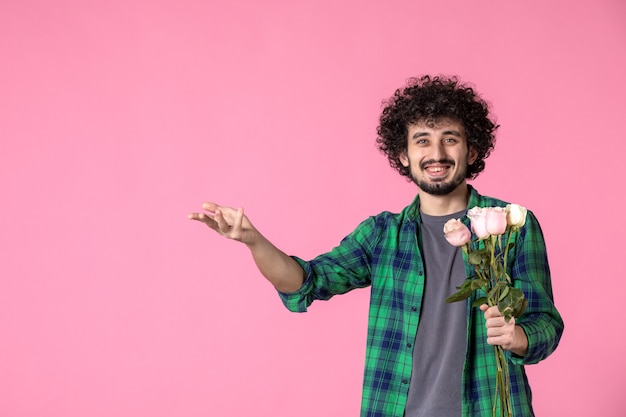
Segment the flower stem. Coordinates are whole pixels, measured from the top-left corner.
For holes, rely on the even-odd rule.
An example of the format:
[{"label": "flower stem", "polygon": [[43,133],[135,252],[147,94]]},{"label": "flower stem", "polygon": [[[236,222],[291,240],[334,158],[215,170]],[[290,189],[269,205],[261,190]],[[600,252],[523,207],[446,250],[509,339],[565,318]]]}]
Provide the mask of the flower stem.
[{"label": "flower stem", "polygon": [[492,416],[496,417],[498,409],[498,401],[499,405],[500,417],[511,417],[513,416],[510,398],[510,378],[508,366],[504,352],[501,346],[494,346],[494,350],[496,361],[496,387],[494,393]]}]

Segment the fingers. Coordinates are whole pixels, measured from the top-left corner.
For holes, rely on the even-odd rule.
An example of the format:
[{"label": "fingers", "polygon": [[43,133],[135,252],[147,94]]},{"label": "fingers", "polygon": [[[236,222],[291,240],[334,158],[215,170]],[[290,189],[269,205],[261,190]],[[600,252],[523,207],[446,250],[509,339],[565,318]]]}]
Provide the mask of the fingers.
[{"label": "fingers", "polygon": [[486,305],[482,305],[481,309],[484,313],[486,321],[487,335],[487,343],[490,345],[499,345],[507,350],[511,348],[515,330],[515,319],[513,318],[507,323],[506,321],[500,312],[497,306],[489,307]]},{"label": "fingers", "polygon": [[493,318],[502,316],[497,306],[494,306],[490,307],[486,304],[480,305],[480,309],[484,312],[484,315],[485,319]]},{"label": "fingers", "polygon": [[191,213],[187,215],[188,219],[199,221],[206,224],[208,226],[213,228],[216,224],[214,220],[209,216],[203,213]]},{"label": "fingers", "polygon": [[205,202],[202,204],[202,208],[206,211],[213,213],[217,210],[221,208],[218,204],[210,202]]},{"label": "fingers", "polygon": [[188,218],[193,220],[204,221],[205,217],[207,217],[205,214],[201,213],[191,213],[187,215]]},{"label": "fingers", "polygon": [[484,315],[486,322],[486,326],[488,330],[514,326],[515,322],[513,318],[507,323],[506,321],[500,312],[497,306],[488,307],[487,309],[483,310],[482,305],[480,309],[484,311]]},{"label": "fingers", "polygon": [[210,202],[206,202],[201,205],[205,213],[190,213],[187,217],[192,220],[203,222],[209,227],[224,236],[233,239],[240,239],[243,234],[244,222],[245,218],[243,208],[235,209],[228,207],[221,206],[215,203]]},{"label": "fingers", "polygon": [[229,223],[224,217],[223,211],[222,210],[218,208],[215,212],[213,219],[217,224],[218,230],[224,234],[228,233],[232,226]]},{"label": "fingers", "polygon": [[528,341],[524,331],[520,326],[516,326],[515,318],[511,318],[508,323],[500,312],[497,306],[490,307],[486,304],[480,305],[480,310],[484,312],[487,339],[486,340],[487,344],[495,346],[500,346],[505,350],[509,350],[521,356],[525,355],[528,345]]},{"label": "fingers", "polygon": [[228,209],[228,208],[220,206],[214,203],[206,202],[202,204],[203,210],[207,213],[191,213],[186,216],[190,219],[201,221],[207,223],[207,225],[213,224],[213,219],[217,211],[221,209],[221,210]]},{"label": "fingers", "polygon": [[515,320],[513,317],[508,323],[501,317],[497,318],[491,318],[486,321],[486,324],[488,335],[495,335],[508,332],[511,329],[515,327]]},{"label": "fingers", "polygon": [[241,230],[243,226],[244,209],[242,208],[238,208],[236,212],[235,220],[234,225],[235,228]]}]

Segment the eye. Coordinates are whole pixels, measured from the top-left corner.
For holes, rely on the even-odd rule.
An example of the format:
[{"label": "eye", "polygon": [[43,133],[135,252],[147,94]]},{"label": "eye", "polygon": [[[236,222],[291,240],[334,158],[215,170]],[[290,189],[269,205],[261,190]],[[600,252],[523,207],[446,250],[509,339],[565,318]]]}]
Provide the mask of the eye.
[{"label": "eye", "polygon": [[449,144],[455,144],[459,141],[457,139],[453,137],[449,137],[444,139],[444,143]]}]

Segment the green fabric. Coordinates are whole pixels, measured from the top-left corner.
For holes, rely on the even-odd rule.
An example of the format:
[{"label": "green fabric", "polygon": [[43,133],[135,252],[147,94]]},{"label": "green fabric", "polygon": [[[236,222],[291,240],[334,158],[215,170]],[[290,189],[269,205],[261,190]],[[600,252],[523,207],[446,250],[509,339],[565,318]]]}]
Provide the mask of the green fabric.
[{"label": "green fabric", "polygon": [[[279,293],[284,304],[291,311],[304,313],[314,300],[325,300],[356,288],[371,286],[371,291],[361,416],[374,417],[403,417],[412,369],[412,344],[416,336],[424,287],[424,267],[418,243],[419,235],[419,196],[399,214],[384,212],[365,220],[333,250],[308,262],[294,256],[306,273],[305,282],[299,291],[292,293]],[[533,416],[530,390],[523,365],[536,363],[550,355],[557,346],[563,331],[563,322],[554,305],[546,249],[541,229],[534,215],[529,210],[525,226],[519,232],[514,251],[514,261],[507,266],[515,286],[523,290],[528,302],[527,311],[516,321],[527,333],[529,344],[527,354],[522,358],[509,354],[512,400],[515,416],[526,417]],[[462,384],[462,416],[491,416],[495,379],[494,348],[486,343],[486,331],[484,317],[479,309],[470,307],[477,294],[467,301],[467,345]],[[468,207],[506,206],[505,202],[478,194],[474,188],[468,186],[470,194]],[[473,273],[472,268],[466,261],[467,275]],[[469,226],[469,220],[463,216],[462,220]]]}]

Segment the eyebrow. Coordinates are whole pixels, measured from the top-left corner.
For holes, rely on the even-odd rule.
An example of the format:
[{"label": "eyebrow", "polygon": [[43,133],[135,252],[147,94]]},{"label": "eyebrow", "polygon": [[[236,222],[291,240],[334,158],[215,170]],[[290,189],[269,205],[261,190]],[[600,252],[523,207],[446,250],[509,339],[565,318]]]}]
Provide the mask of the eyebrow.
[{"label": "eyebrow", "polygon": [[412,137],[413,139],[417,139],[417,138],[425,136],[429,136],[429,133],[427,132],[416,132]]},{"label": "eyebrow", "polygon": [[[458,137],[462,137],[462,133],[456,130],[447,130],[442,132],[442,135],[452,135]],[[411,138],[416,139],[424,136],[428,136],[431,134],[430,133],[423,131],[417,131]]]}]

